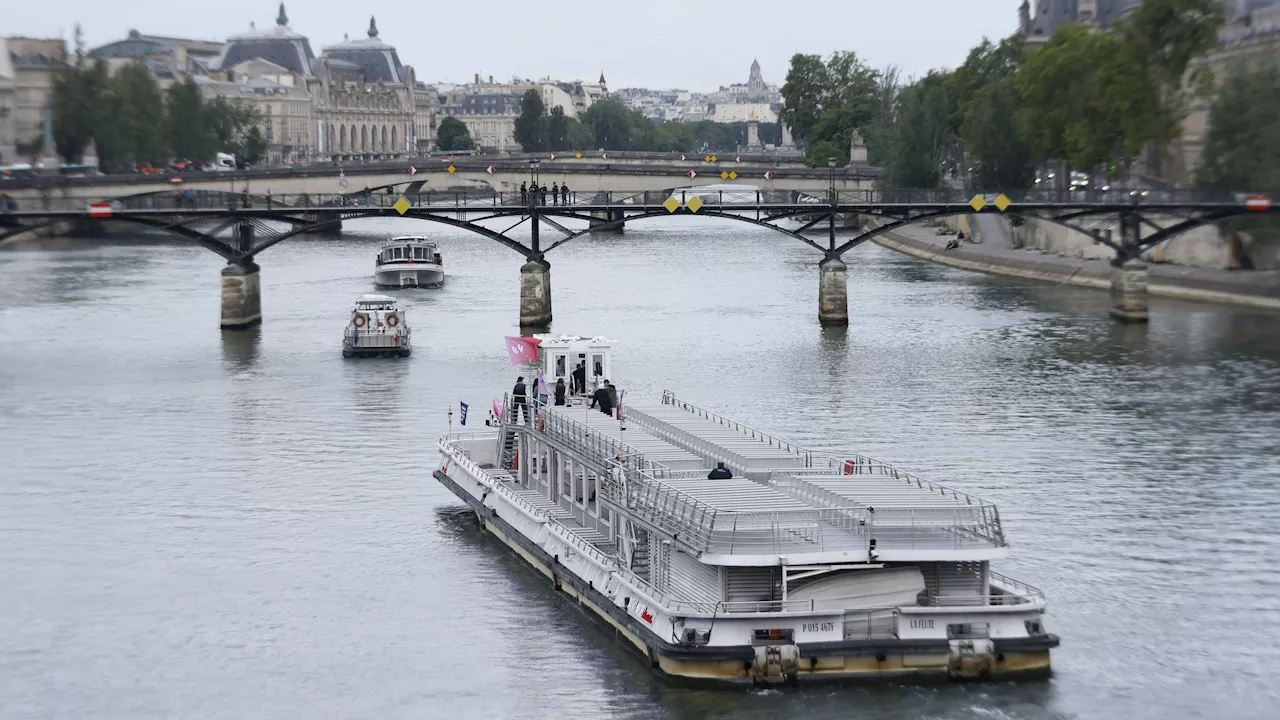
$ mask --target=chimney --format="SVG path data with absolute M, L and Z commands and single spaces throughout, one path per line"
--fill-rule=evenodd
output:
M 490 75 L 488 77 L 488 82 L 489 84 L 493 84 L 493 77 L 494 76 Z
M 474 84 L 479 85 L 480 83 L 480 75 L 479 73 L 475 73 L 474 78 Z

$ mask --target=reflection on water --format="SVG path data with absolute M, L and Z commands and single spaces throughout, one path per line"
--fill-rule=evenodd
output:
M 431 478 L 437 438 L 466 401 L 474 424 L 515 379 L 500 338 L 517 333 L 519 255 L 488 240 L 434 227 L 450 275 L 442 289 L 394 291 L 413 325 L 415 353 L 406 359 L 342 360 L 339 342 L 353 299 L 371 290 L 374 250 L 383 236 L 423 230 L 404 220 L 351 221 L 340 238 L 297 237 L 263 253 L 263 327 L 225 334 L 217 329 L 221 258 L 181 243 L 78 241 L 0 251 L 0 334 L 25 341 L 0 344 L 0 436 L 6 459 L 0 494 L 0 698 L 11 717 L 198 716 L 211 706 L 236 717 L 846 717 L 856 713 L 889 718 L 1273 717 L 1280 700 L 1269 673 L 1280 659 L 1280 587 L 1270 571 L 1279 555 L 1280 317 L 1251 310 L 1156 300 L 1149 328 L 1110 322 L 1106 293 L 980 275 L 922 263 L 870 245 L 850 254 L 849 328 L 821 328 L 817 321 L 817 252 L 778 234 L 706 218 L 663 218 L 630 226 L 624 235 L 576 241 L 552 253 L 556 332 L 618 338 L 615 383 L 638 401 L 654 401 L 663 390 L 819 449 L 862 451 L 997 502 L 1014 552 L 998 569 L 1043 588 L 1051 601 L 1047 625 L 1064 639 L 1048 682 L 918 688 L 893 686 L 729 693 L 673 687 L 653 677 L 645 662 L 479 529 L 472 514 Z

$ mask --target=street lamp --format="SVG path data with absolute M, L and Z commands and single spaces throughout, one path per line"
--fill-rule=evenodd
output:
M 531 205 L 537 204 L 536 200 L 539 184 L 539 180 L 538 176 L 540 160 L 539 158 L 533 158 L 529 160 L 532 184 L 532 187 L 530 188 L 529 201 Z
M 836 198 L 834 173 L 836 164 L 836 158 L 832 155 L 828 160 L 830 184 L 829 189 L 829 197 L 832 210 L 828 217 L 829 233 L 829 250 L 834 252 L 835 246 L 835 208 L 837 204 Z
M 829 168 L 829 182 L 831 197 L 834 205 L 835 199 L 835 182 L 834 173 L 836 165 L 836 158 L 833 156 L 828 157 L 827 163 Z

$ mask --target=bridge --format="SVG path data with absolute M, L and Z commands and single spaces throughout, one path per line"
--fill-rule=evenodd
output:
M 848 325 L 847 274 L 843 256 L 874 237 L 912 223 L 953 215 L 992 213 L 1028 215 L 1081 232 L 1113 249 L 1112 315 L 1125 322 L 1146 322 L 1148 314 L 1144 252 L 1190 229 L 1248 214 L 1274 214 L 1276 208 L 1254 196 L 1193 191 L 1094 191 L 1064 196 L 1052 190 L 973 195 L 961 190 L 844 190 L 810 186 L 807 190 L 682 188 L 674 191 L 574 192 L 564 202 L 543 202 L 535 195 L 509 191 L 435 192 L 405 181 L 355 194 L 252 195 L 246 192 L 147 193 L 89 205 L 75 198 L 47 198 L 37 207 L 0 208 L 0 242 L 24 232 L 61 223 L 112 220 L 157 229 L 191 240 L 222 257 L 222 327 L 243 328 L 261 322 L 259 267 L 255 258 L 283 240 L 340 227 L 344 220 L 369 217 L 403 217 L 461 228 L 500 244 L 526 258 L 520 272 L 520 326 L 527 328 L 546 328 L 552 321 L 551 267 L 546 255 L 589 233 L 619 230 L 626 222 L 663 217 L 718 217 L 775 230 L 820 252 L 818 318 L 823 325 Z M 1122 230 L 1117 241 L 1090 230 L 1090 218 L 1115 220 Z M 512 230 L 529 223 L 529 243 L 513 238 Z M 825 244 L 803 233 L 826 226 Z M 837 222 L 853 229 L 853 237 L 837 239 Z M 482 223 L 505 220 L 511 224 L 498 231 Z M 565 227 L 569 220 L 586 222 L 585 230 Z

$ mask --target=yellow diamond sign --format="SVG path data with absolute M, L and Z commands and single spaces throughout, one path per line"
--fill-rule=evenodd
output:
M 707 162 L 711 162 L 713 158 L 709 155 L 705 155 L 707 156 L 704 156 L 704 161 Z
M 678 200 L 673 196 L 669 196 L 663 203 L 663 207 L 667 209 L 669 213 L 674 213 L 679 208 L 680 204 Z
M 686 202 L 685 205 L 691 212 L 695 213 L 705 204 L 695 195 Z
M 728 178 L 728 173 L 724 171 L 723 170 L 720 174 L 721 179 L 723 180 L 727 180 Z
M 1010 207 L 1012 203 L 1006 195 L 1000 194 L 993 203 L 1002 213 Z
M 712 155 L 710 159 L 711 162 L 717 162 L 718 158 L 716 157 L 718 156 Z
M 447 168 L 448 173 L 452 173 L 456 172 L 456 168 L 454 165 L 450 164 Z
M 404 215 L 411 206 L 411 205 L 403 196 L 397 200 L 393 207 L 400 215 Z
M 735 171 L 730 171 L 728 174 L 729 179 L 736 179 L 737 175 Z
M 577 152 L 576 154 L 575 152 L 575 158 L 580 159 L 582 158 L 582 154 L 581 152 Z
M 969 204 L 975 212 L 980 212 L 985 208 L 987 204 L 984 197 L 981 195 L 975 195 Z

